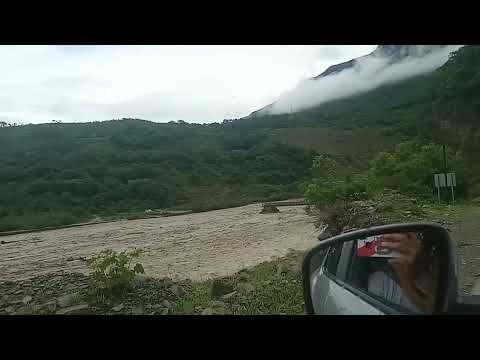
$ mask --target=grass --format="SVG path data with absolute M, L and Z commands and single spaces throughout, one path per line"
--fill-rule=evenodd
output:
M 301 269 L 303 253 L 299 252 L 293 252 L 284 257 L 260 264 L 254 267 L 243 270 L 231 276 L 215 280 L 221 282 L 236 292 L 233 297 L 225 301 L 228 313 L 236 315 L 298 315 L 303 314 L 304 310 Z M 216 303 L 211 294 L 212 280 L 205 281 L 192 283 L 192 288 L 172 312 L 176 314 L 194 313 L 199 314 L 205 309 L 210 308 Z

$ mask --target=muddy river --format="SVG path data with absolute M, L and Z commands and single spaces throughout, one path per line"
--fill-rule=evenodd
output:
M 232 274 L 243 268 L 252 266 L 285 255 L 290 249 L 304 250 L 316 244 L 318 231 L 314 228 L 313 219 L 306 214 L 303 206 L 280 207 L 280 213 L 272 214 L 260 214 L 261 205 L 255 204 L 241 207 L 172 217 L 124 221 L 9 236 L 0 238 L 4 243 L 0 245 L 0 280 L 19 280 L 47 273 L 61 271 L 76 271 L 85 273 L 87 269 L 84 261 L 78 258 L 91 256 L 105 249 L 120 250 L 138 248 L 144 249 L 139 261 L 144 265 L 146 275 L 157 277 L 168 276 L 175 279 L 189 278 L 195 280 L 199 280 Z

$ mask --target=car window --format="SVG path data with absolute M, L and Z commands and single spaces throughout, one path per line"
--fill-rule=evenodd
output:
M 424 266 L 418 272 L 412 282 L 414 285 L 407 287 L 403 285 L 406 281 L 401 267 L 394 268 L 391 264 L 397 255 L 382 254 L 375 248 L 367 247 L 365 239 L 361 239 L 353 244 L 345 243 L 342 249 L 338 246 L 332 249 L 327 266 L 329 273 L 333 274 L 347 286 L 353 292 L 362 297 L 366 296 L 375 299 L 394 308 L 416 313 L 426 312 L 424 302 L 421 294 L 429 289 L 433 289 L 435 278 L 430 267 Z M 415 234 L 416 238 L 422 239 L 424 234 Z M 422 261 L 427 264 L 426 259 Z M 366 249 L 374 253 L 369 253 Z
M 333 275 L 336 275 L 337 271 L 337 269 L 341 254 L 342 250 L 342 244 L 341 244 L 330 247 L 328 252 L 327 257 L 325 264 L 325 268 L 327 272 Z

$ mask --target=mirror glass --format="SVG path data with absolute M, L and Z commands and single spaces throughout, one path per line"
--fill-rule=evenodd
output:
M 311 298 L 315 313 L 322 314 L 373 314 L 384 313 L 385 308 L 382 304 L 401 313 L 410 314 L 430 314 L 434 312 L 437 298 L 439 279 L 439 258 L 434 239 L 426 233 L 389 233 L 346 241 L 340 241 L 315 253 L 310 264 L 310 284 Z

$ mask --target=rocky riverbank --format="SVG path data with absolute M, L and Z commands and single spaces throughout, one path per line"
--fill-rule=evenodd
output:
M 137 277 L 134 289 L 115 299 L 102 301 L 94 295 L 89 283 L 89 277 L 79 273 L 57 273 L 59 274 L 43 275 L 28 280 L 0 282 L 0 314 L 17 315 L 111 315 L 115 314 L 132 315 L 168 315 L 177 302 L 183 297 L 192 285 L 189 281 L 175 282 L 168 278 L 158 279 L 143 277 Z
M 174 281 L 168 278 L 158 279 L 137 275 L 134 288 L 123 295 L 103 302 L 94 294 L 88 277 L 80 273 L 60 273 L 38 276 L 29 280 L 0 282 L 0 315 L 165 315 L 176 314 L 199 315 L 283 314 L 303 314 L 303 296 L 301 282 L 301 270 L 302 252 L 291 252 L 289 255 L 248 268 L 229 276 L 200 282 L 182 281 Z

